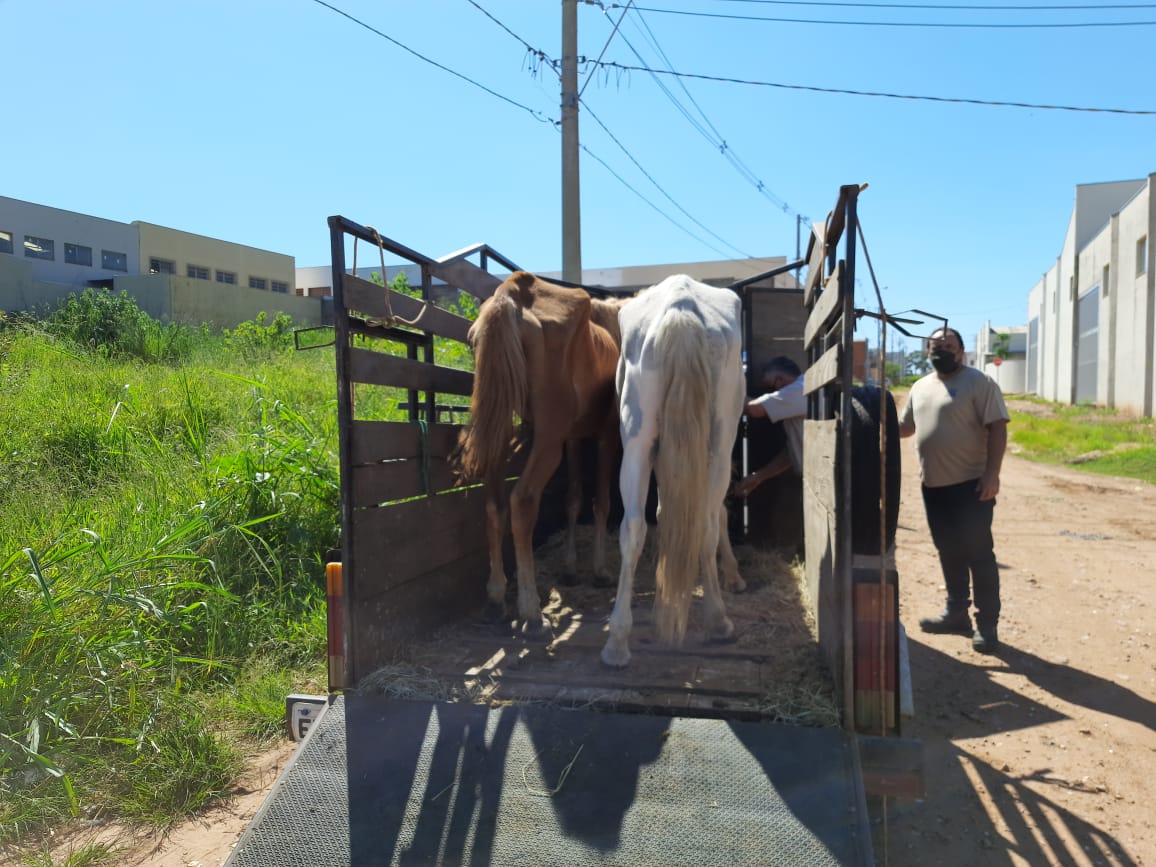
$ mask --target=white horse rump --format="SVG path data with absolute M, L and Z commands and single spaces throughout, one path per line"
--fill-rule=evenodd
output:
M 729 641 L 735 630 L 725 611 L 719 587 L 716 549 L 722 557 L 724 578 L 729 588 L 743 589 L 726 534 L 724 501 L 731 474 L 731 453 L 745 397 L 741 360 L 741 314 L 738 294 L 679 275 L 670 277 L 627 302 L 619 312 L 622 346 L 616 377 L 623 451 L 620 484 L 625 513 L 620 531 L 621 564 L 616 602 L 610 620 L 609 637 L 600 657 L 607 666 L 623 667 L 630 662 L 629 640 L 634 573 L 645 541 L 645 501 L 652 468 L 656 474 L 659 496 L 659 552 L 656 579 L 655 621 L 659 637 L 664 643 L 679 644 L 685 636 L 691 595 L 700 576 L 703 580 L 707 638 Z

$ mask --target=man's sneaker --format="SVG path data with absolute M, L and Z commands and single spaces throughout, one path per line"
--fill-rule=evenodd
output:
M 970 616 L 966 611 L 956 611 L 946 610 L 941 614 L 935 617 L 920 618 L 919 625 L 922 631 L 937 634 L 957 634 L 967 636 L 973 636 L 973 631 Z
M 978 652 L 987 654 L 994 653 L 998 650 L 999 646 L 997 627 L 993 625 L 991 626 L 980 626 L 974 635 L 972 641 L 974 650 Z

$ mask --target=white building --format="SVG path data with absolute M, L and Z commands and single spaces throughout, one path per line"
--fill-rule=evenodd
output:
M 1025 390 L 1061 403 L 1089 403 L 1116 408 L 1150 417 L 1156 406 L 1156 299 L 1152 239 L 1156 230 L 1156 173 L 1145 179 L 1078 185 L 1067 234 L 1057 259 L 1029 292 Z

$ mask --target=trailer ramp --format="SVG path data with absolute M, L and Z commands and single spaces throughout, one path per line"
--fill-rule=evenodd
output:
M 655 865 L 864 865 L 872 863 L 870 836 L 851 736 L 841 730 L 722 720 L 562 709 L 540 705 L 485 706 L 351 694 L 337 699 L 312 729 L 226 864 L 232 867 L 297 867 L 302 864 L 351 865 Z

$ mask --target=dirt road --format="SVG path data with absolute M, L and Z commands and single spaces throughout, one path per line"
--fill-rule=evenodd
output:
M 1151 831 L 1156 805 L 1156 486 L 1028 462 L 1010 453 L 1004 464 L 994 530 L 1002 586 L 1001 653 L 993 658 L 975 653 L 966 637 L 923 634 L 916 621 L 942 609 L 944 589 L 923 513 L 912 440 L 903 441 L 903 493 L 897 547 L 902 621 L 908 631 L 915 709 L 902 734 L 923 740 L 927 791 L 924 801 L 890 801 L 886 821 L 875 824 L 877 862 L 895 865 L 1156 865 L 1156 836 Z

